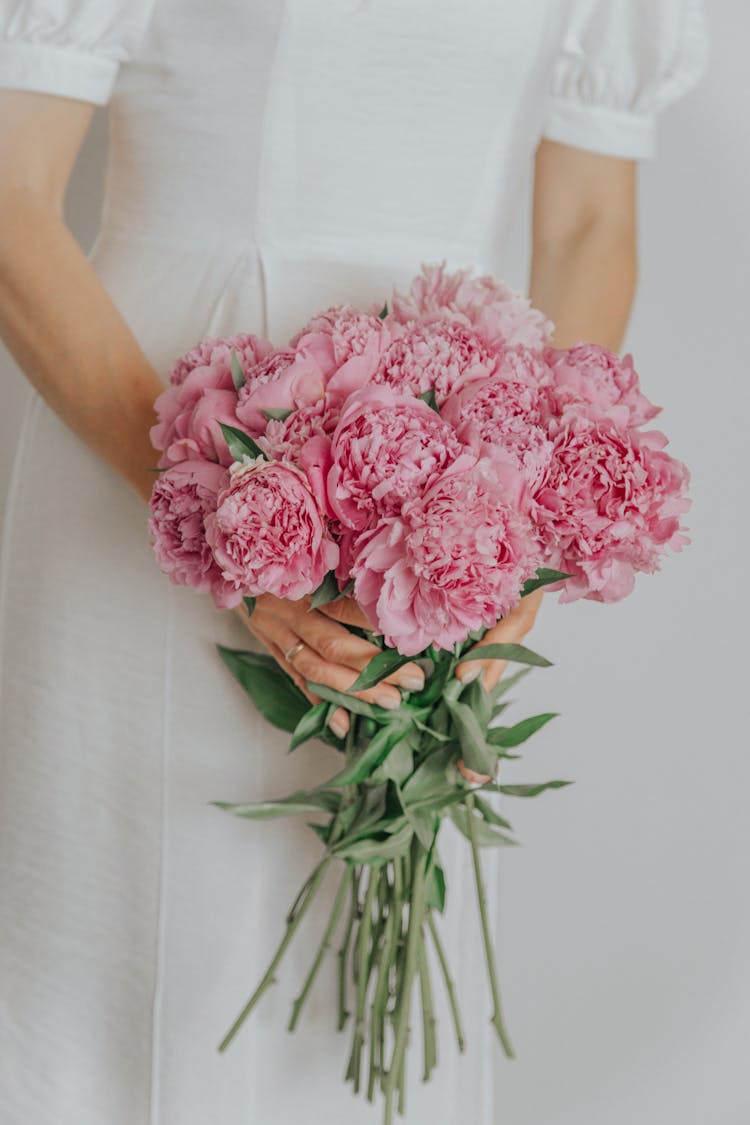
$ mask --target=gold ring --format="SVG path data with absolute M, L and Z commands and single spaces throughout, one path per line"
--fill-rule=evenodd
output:
M 299 641 L 292 645 L 285 654 L 285 661 L 290 664 L 293 664 L 294 657 L 298 655 L 305 646 L 303 641 Z

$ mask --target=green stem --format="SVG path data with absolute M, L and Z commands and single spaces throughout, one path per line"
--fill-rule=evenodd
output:
M 353 874 L 351 866 L 347 865 L 344 874 L 341 879 L 328 923 L 326 927 L 319 947 L 299 996 L 294 1001 L 288 1028 L 290 1032 L 295 1030 L 301 1011 L 312 988 L 324 958 L 326 952 L 330 947 L 332 937 L 339 920 L 347 890 Z
M 395 886 L 390 890 L 383 940 L 376 963 L 377 982 L 371 1010 L 370 1064 L 369 1068 L 367 1097 L 369 1101 L 373 1100 L 376 1081 L 383 1071 L 385 1056 L 385 1036 L 386 1008 L 388 1000 L 390 979 L 397 950 L 397 923 L 401 910 L 401 901 L 396 899 Z M 387 882 L 387 877 L 384 873 L 383 879 Z
M 288 922 L 284 936 L 274 956 L 258 986 L 218 1047 L 219 1052 L 223 1052 L 229 1045 L 266 990 L 274 981 L 274 975 L 280 963 L 326 872 L 331 857 L 326 855 L 318 865 L 314 872 L 305 895 L 296 911 Z
M 428 911 L 427 918 L 427 923 L 438 958 L 451 1009 L 454 1027 L 459 1050 L 462 1054 L 465 1049 L 465 1040 L 455 986 L 450 971 L 445 953 L 436 926 L 432 911 Z
M 351 885 L 352 889 L 350 910 L 344 937 L 337 954 L 338 962 L 338 991 L 339 1005 L 337 1030 L 341 1031 L 344 1027 L 349 1014 L 346 1007 L 346 973 L 348 956 L 355 920 L 358 913 L 358 892 L 361 870 L 357 869 L 354 873 Z
M 436 1021 L 429 964 L 423 931 L 420 936 L 420 944 L 418 954 L 420 989 L 422 1004 L 423 1034 L 423 1081 L 427 1082 L 437 1062 Z
M 466 798 L 469 832 L 483 939 L 493 1002 L 493 1012 L 491 1021 L 497 1032 L 507 1058 L 514 1058 L 514 1052 L 503 1020 L 492 939 L 490 931 L 484 882 L 482 877 L 474 816 L 474 801 L 473 794 L 469 793 Z
M 368 872 L 368 882 L 355 949 L 357 969 L 357 989 L 356 1016 L 352 1048 L 346 1078 L 352 1080 L 355 1094 L 360 1091 L 361 1056 L 365 1038 L 365 1012 L 367 988 L 369 983 L 368 964 L 370 948 L 370 938 L 372 927 L 372 910 L 380 874 L 371 868 Z
M 409 1015 L 412 987 L 417 967 L 417 958 L 422 924 L 425 911 L 425 881 L 427 857 L 415 837 L 413 848 L 412 878 L 406 956 L 401 979 L 395 1016 L 395 1040 L 391 1062 L 384 1085 L 385 1099 L 385 1125 L 392 1125 L 394 1095 L 398 1087 L 400 1095 L 399 1102 L 403 1102 L 404 1063 L 409 1027 Z

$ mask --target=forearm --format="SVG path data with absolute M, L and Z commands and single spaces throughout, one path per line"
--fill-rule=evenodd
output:
M 53 209 L 20 192 L 2 199 L 0 229 L 0 333 L 19 365 L 48 404 L 79 437 L 113 467 L 145 498 L 152 488 L 155 457 L 147 432 L 154 421 L 153 401 L 163 385 L 63 221 Z
M 559 347 L 567 347 L 580 340 L 595 342 L 616 351 L 620 349 L 628 320 L 636 285 L 637 269 L 634 233 L 595 221 L 580 233 L 547 242 L 535 240 L 532 256 L 530 294 L 533 304 L 544 311 L 555 324 L 554 344 Z

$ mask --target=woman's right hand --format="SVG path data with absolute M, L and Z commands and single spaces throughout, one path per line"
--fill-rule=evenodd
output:
M 242 605 L 237 611 L 247 628 L 269 651 L 312 703 L 321 701 L 307 689 L 307 682 L 320 683 L 345 693 L 380 648 L 346 629 L 346 624 L 372 628 L 354 599 L 344 598 L 317 609 L 311 609 L 309 597 L 293 602 L 266 594 L 257 598 L 252 616 Z M 358 698 L 393 710 L 401 704 L 400 688 L 409 691 L 420 691 L 424 685 L 424 674 L 417 664 L 408 663 L 373 688 L 356 694 Z M 337 736 L 344 737 L 349 727 L 348 711 L 339 707 L 331 716 L 328 724 Z

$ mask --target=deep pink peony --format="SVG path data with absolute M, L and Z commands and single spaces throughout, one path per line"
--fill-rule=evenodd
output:
M 297 335 L 292 338 L 290 345 L 318 369 L 326 383 L 327 392 L 332 402 L 341 401 L 354 391 L 364 386 L 370 381 L 382 354 L 390 342 L 390 331 L 379 317 L 361 311 L 351 304 L 333 306 L 311 319 Z
M 538 488 L 544 478 L 551 460 L 553 447 L 543 423 L 542 401 L 536 385 L 531 382 L 510 381 L 498 376 L 470 384 L 448 398 L 441 409 L 442 416 L 456 429 L 457 437 L 478 454 L 486 453 L 490 450 L 502 450 L 511 455 L 522 472 L 532 493 Z
M 228 481 L 228 473 L 220 465 L 204 461 L 185 461 L 159 475 L 151 494 L 149 527 L 157 560 L 161 569 L 174 584 L 190 586 L 199 591 L 210 591 L 219 607 L 230 608 L 241 602 L 241 593 L 223 579 L 206 539 L 204 522 L 216 509 L 217 497 Z
M 412 321 L 402 325 L 394 325 L 391 344 L 384 352 L 380 362 L 373 375 L 373 382 L 385 384 L 404 393 L 411 393 L 418 396 L 432 389 L 439 405 L 450 394 L 467 383 L 486 378 L 498 370 L 498 354 L 486 346 L 470 325 L 448 320 L 436 320 L 429 323 Z
M 456 321 L 472 326 L 483 340 L 491 346 L 520 344 L 532 348 L 541 348 L 549 341 L 553 326 L 542 313 L 532 307 L 530 301 L 503 283 L 488 275 L 476 277 L 467 269 L 447 273 L 444 262 L 438 265 L 422 265 L 421 272 L 413 281 L 406 296 L 394 290 L 392 301 L 393 316 L 399 321 L 444 319 Z
M 581 418 L 559 423 L 553 428 L 554 454 L 545 482 L 536 495 L 535 518 L 544 543 L 546 564 L 573 575 L 564 584 L 561 601 L 572 601 L 582 597 L 605 602 L 618 601 L 632 591 L 636 572 L 655 572 L 659 567 L 660 559 L 669 547 L 678 552 L 687 541 L 679 518 L 691 506 L 686 494 L 689 478 L 687 467 L 663 451 L 668 441 L 659 431 L 624 430 L 607 418 L 596 422 Z
M 593 344 L 579 343 L 569 349 L 546 348 L 545 356 L 549 369 L 547 384 L 547 395 L 551 412 L 558 417 L 569 411 L 575 414 L 583 414 L 592 419 L 608 417 L 622 426 L 640 426 L 657 415 L 661 409 L 650 402 L 641 391 L 639 379 L 630 354 L 621 358 L 603 347 Z
M 353 565 L 354 595 L 387 643 L 406 655 L 416 655 L 431 643 L 446 649 L 465 639 L 471 631 L 492 625 L 518 602 L 523 582 L 534 574 L 541 559 L 532 523 L 518 512 L 491 459 L 464 457 L 448 469 L 422 497 L 405 505 L 400 517 L 389 517 L 364 544 Z
M 254 437 L 260 436 L 267 429 L 268 419 L 264 411 L 292 411 L 301 407 L 314 405 L 323 399 L 324 383 L 323 373 L 311 357 L 291 348 L 275 350 L 245 372 L 246 380 L 237 397 L 237 416 L 241 426 Z
M 212 385 L 230 390 L 233 386 L 231 370 L 231 354 L 235 351 L 243 369 L 251 367 L 272 350 L 271 343 L 252 334 L 242 333 L 224 338 L 206 338 L 177 360 L 170 374 L 170 383 L 180 386 L 195 368 L 210 369 L 212 373 Z
M 383 516 L 397 514 L 406 502 L 423 494 L 447 465 L 459 457 L 463 449 L 452 428 L 423 401 L 410 395 L 399 395 L 387 386 L 372 385 L 350 396 L 333 435 L 331 450 L 332 465 L 328 477 L 328 495 L 331 508 L 345 529 L 360 531 L 369 528 Z
M 159 463 L 160 467 L 167 467 L 187 459 L 204 459 L 228 466 L 232 462 L 219 423 L 237 426 L 237 395 L 231 374 L 231 354 L 236 351 L 241 364 L 256 364 L 269 350 L 272 345 L 254 336 L 244 334 L 220 340 L 206 340 L 177 362 L 171 374 L 171 384 L 156 400 L 155 407 L 159 421 L 150 431 L 152 445 L 163 453 Z
M 288 463 L 269 462 L 257 457 L 234 467 L 228 487 L 219 495 L 216 512 L 206 519 L 206 536 L 223 578 L 244 596 L 256 596 L 267 592 L 281 598 L 298 599 L 316 589 L 328 571 L 337 566 L 339 549 L 327 536 L 325 522 L 304 472 Z

